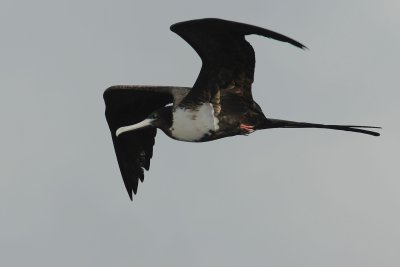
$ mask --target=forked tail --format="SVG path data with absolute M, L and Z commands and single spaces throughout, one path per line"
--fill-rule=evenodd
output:
M 380 136 L 380 133 L 364 129 L 381 129 L 381 127 L 369 126 L 346 125 L 330 125 L 320 124 L 301 122 L 297 122 L 284 120 L 274 119 L 268 119 L 263 126 L 258 129 L 279 128 L 319 128 L 339 130 L 346 131 L 356 132 L 370 135 L 375 136 Z

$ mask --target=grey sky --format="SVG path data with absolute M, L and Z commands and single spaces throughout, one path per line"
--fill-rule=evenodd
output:
M 0 5 L 0 81 L 2 96 L 0 100 L 1 144 L 0 161 L 0 266 L 316 266 L 394 266 L 400 265 L 400 214 L 399 127 L 400 5 L 398 0 L 362 1 L 237 1 L 122 1 L 17 1 L 3 0 Z M 109 86 L 115 84 L 192 85 L 200 68 L 200 58 L 180 37 L 169 31 L 170 23 L 202 17 L 217 17 L 249 23 L 278 31 L 307 45 L 311 49 L 305 51 L 255 35 L 248 37 L 256 51 L 255 98 L 270 117 L 314 122 L 375 125 L 385 127 L 380 138 L 351 133 L 322 130 L 279 130 L 261 131 L 246 137 L 239 137 L 201 144 L 175 142 L 159 131 L 151 167 L 132 204 L 128 197 L 120 175 L 104 113 L 102 93 Z

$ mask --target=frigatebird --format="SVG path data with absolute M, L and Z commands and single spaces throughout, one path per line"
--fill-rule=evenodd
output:
M 170 29 L 186 41 L 198 54 L 203 62 L 199 75 L 192 88 L 172 86 L 112 86 L 103 93 L 106 106 L 106 118 L 109 125 L 116 154 L 121 173 L 129 196 L 132 201 L 132 192 L 136 194 L 139 180 L 143 182 L 144 176 L 144 169 L 149 170 L 157 128 L 161 129 L 167 136 L 177 140 L 191 142 L 203 142 L 236 135 L 247 135 L 257 130 L 275 128 L 321 128 L 355 132 L 376 136 L 380 134 L 366 129 L 381 127 L 346 125 L 330 125 L 282 120 L 267 118 L 263 113 L 259 105 L 253 100 L 251 88 L 253 82 L 255 65 L 255 54 L 253 48 L 245 39 L 246 35 L 255 34 L 288 43 L 298 48 L 305 49 L 304 45 L 288 37 L 273 31 L 252 25 L 219 19 L 210 18 L 180 22 L 172 25 Z

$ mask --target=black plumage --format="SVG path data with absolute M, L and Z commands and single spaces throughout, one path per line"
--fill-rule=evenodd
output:
M 321 128 L 357 132 L 376 136 L 380 134 L 362 128 L 378 128 L 380 127 L 344 125 L 329 125 L 281 120 L 266 118 L 260 107 L 252 98 L 251 87 L 254 79 L 255 55 L 253 48 L 245 39 L 246 35 L 255 34 L 288 43 L 302 49 L 307 48 L 302 44 L 281 34 L 255 26 L 236 22 L 210 18 L 177 23 L 171 26 L 171 30 L 180 36 L 193 47 L 202 60 L 202 66 L 198 77 L 192 89 L 185 87 L 151 86 L 112 86 L 104 92 L 104 98 L 106 105 L 106 116 L 111 132 L 115 150 L 122 176 L 131 200 L 133 191 L 136 195 L 139 180 L 143 181 L 144 175 L 144 169 L 149 170 L 157 127 L 162 130 L 170 137 L 181 141 L 198 142 L 210 141 L 225 137 L 243 134 L 248 135 L 256 130 L 272 128 Z
M 115 151 L 123 180 L 131 200 L 133 191 L 136 195 L 139 178 L 143 183 L 144 175 L 144 169 L 149 170 L 150 166 L 150 160 L 153 154 L 153 147 L 155 140 L 156 132 L 156 128 L 151 127 L 135 131 L 131 131 L 117 138 L 115 133 L 118 128 L 125 125 L 135 124 L 141 121 L 154 111 L 168 104 L 173 103 L 173 90 L 177 90 L 185 92 L 190 88 L 147 86 L 113 86 L 107 89 L 103 95 L 106 106 L 106 110 L 105 114 L 111 133 Z

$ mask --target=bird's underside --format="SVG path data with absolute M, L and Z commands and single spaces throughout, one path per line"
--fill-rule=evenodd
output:
M 202 19 L 178 23 L 171 26 L 171 30 L 179 35 L 192 46 L 201 58 L 203 63 L 198 77 L 192 88 L 173 86 L 112 86 L 103 93 L 106 106 L 106 117 L 111 133 L 117 159 L 124 182 L 129 195 L 132 200 L 132 192 L 136 194 L 139 180 L 144 181 L 144 169 L 149 170 L 157 127 L 170 137 L 181 141 L 198 142 L 210 141 L 229 136 L 240 135 L 247 135 L 257 130 L 273 128 L 321 128 L 357 132 L 376 136 L 380 134 L 364 128 L 378 128 L 380 127 L 344 125 L 329 125 L 289 121 L 266 118 L 258 104 L 253 100 L 251 89 L 254 77 L 255 55 L 252 46 L 246 41 L 245 36 L 251 34 L 255 34 L 291 44 L 303 49 L 304 45 L 288 37 L 272 31 L 251 25 L 218 19 Z

